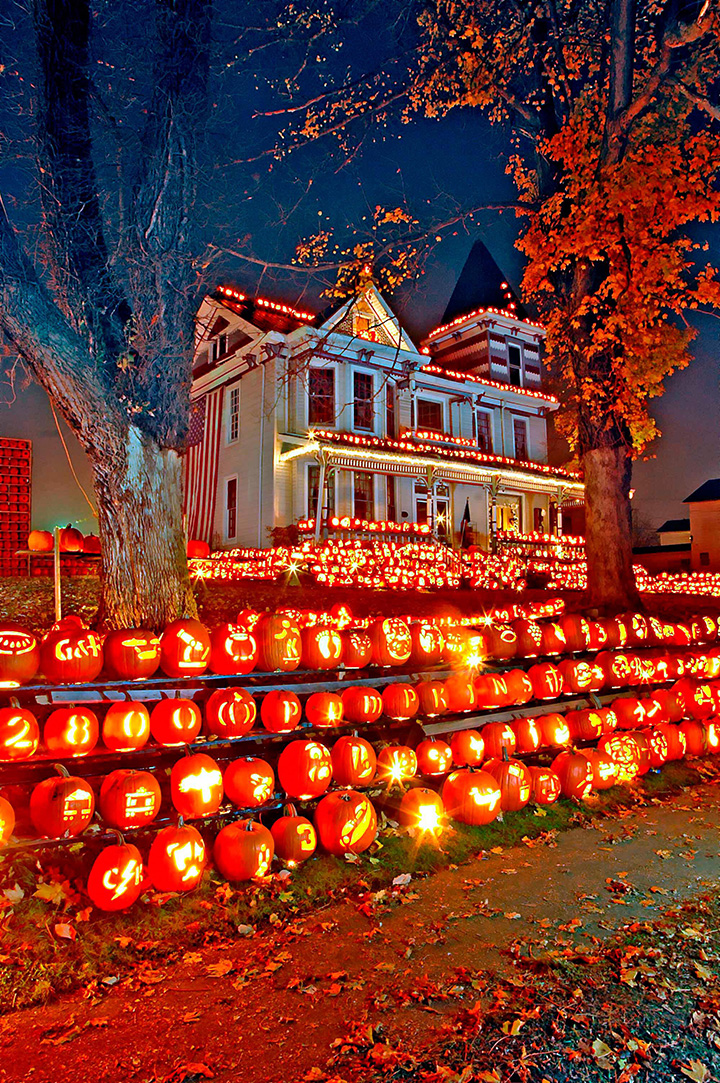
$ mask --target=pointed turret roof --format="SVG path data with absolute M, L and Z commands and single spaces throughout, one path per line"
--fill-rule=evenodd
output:
M 488 249 L 481 240 L 476 240 L 473 245 L 458 279 L 441 321 L 443 325 L 464 314 L 480 309 L 495 309 L 508 310 L 526 320 L 527 314 L 519 299 Z

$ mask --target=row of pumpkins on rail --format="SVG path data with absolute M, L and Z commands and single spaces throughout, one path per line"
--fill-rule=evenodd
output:
M 269 828 L 257 819 L 243 819 L 224 825 L 213 840 L 212 855 L 217 870 L 230 882 L 263 878 L 275 857 L 292 868 L 313 856 L 318 845 L 334 856 L 363 853 L 377 837 L 377 814 L 371 798 L 354 786 L 399 782 L 402 792 L 397 819 L 422 837 L 423 833 L 440 834 L 447 816 L 465 824 L 482 825 L 492 822 L 500 812 L 515 812 L 531 802 L 549 806 L 561 795 L 581 801 L 594 789 L 605 789 L 659 767 L 669 760 L 719 751 L 720 739 L 716 723 L 693 720 L 676 725 L 664 722 L 635 732 L 607 730 L 595 748 L 560 750 L 549 766 L 529 766 L 511 754 L 521 735 L 500 722 L 509 732 L 492 737 L 471 730 L 455 734 L 450 744 L 426 739 L 414 749 L 404 746 L 384 746 L 377 755 L 370 744 L 357 736 L 342 736 L 330 750 L 313 742 L 292 741 L 281 753 L 277 770 L 288 794 L 303 800 L 320 797 L 311 820 L 299 814 L 291 803 Z M 178 761 L 170 777 L 174 803 L 182 813 L 177 825 L 165 827 L 154 836 L 145 867 L 140 850 L 119 836 L 116 844 L 104 848 L 97 856 L 88 876 L 87 890 L 92 903 L 101 910 L 116 911 L 132 905 L 146 888 L 176 892 L 190 891 L 198 886 L 209 858 L 205 837 L 188 820 L 210 814 L 219 807 L 223 791 L 243 785 L 242 801 L 256 793 L 260 780 L 273 770 L 261 760 L 238 760 L 228 766 L 224 776 L 209 757 L 198 753 Z M 59 826 L 61 810 L 66 807 L 75 831 L 80 826 L 83 794 L 91 817 L 94 797 L 86 782 L 64 776 L 41 783 L 32 794 L 29 813 L 40 827 Z M 106 819 L 123 827 L 128 795 L 136 808 L 141 774 L 158 784 L 148 772 L 119 771 L 107 777 L 100 791 L 100 804 Z M 0 830 L 6 837 L 12 830 L 12 807 L 0 797 Z M 405 788 L 418 772 L 427 776 L 421 785 Z M 332 773 L 343 787 L 327 793 Z M 202 787 L 183 785 L 188 779 L 201 780 Z M 450 769 L 453 757 L 465 765 Z M 484 760 L 487 750 L 501 753 Z M 605 712 L 604 720 L 608 725 L 612 712 Z
M 245 611 L 239 614 L 236 624 L 224 624 L 210 631 L 200 622 L 189 617 L 172 622 L 160 636 L 146 629 L 115 630 L 104 635 L 88 628 L 77 615 L 60 619 L 40 641 L 33 633 L 11 622 L 0 625 L 0 685 L 20 685 L 30 681 L 39 673 L 54 684 L 86 683 L 97 679 L 104 671 L 110 679 L 129 680 L 151 678 L 158 670 L 172 678 L 203 675 L 207 670 L 217 674 L 246 674 L 254 670 L 290 672 L 301 667 L 312 670 L 408 665 L 431 666 L 444 662 L 455 666 L 476 665 L 487 658 L 497 660 L 646 646 L 685 646 L 716 641 L 720 625 L 714 617 L 703 615 L 681 625 L 638 614 L 592 622 L 572 613 L 551 621 L 518 620 L 510 624 L 487 624 L 481 628 L 443 627 L 426 620 L 409 623 L 399 617 L 372 620 L 367 629 L 341 629 L 330 614 L 311 614 L 316 622 L 301 628 L 295 614 Z
M 315 692 L 301 699 L 292 689 L 274 689 L 261 696 L 258 713 L 258 699 L 242 686 L 214 690 L 201 704 L 186 698 L 162 698 L 150 711 L 143 704 L 130 701 L 109 704 L 101 721 L 95 711 L 80 705 L 59 708 L 48 714 L 42 729 L 42 753 L 62 758 L 90 755 L 101 737 L 105 749 L 116 754 L 143 749 L 152 737 L 158 746 L 171 747 L 191 744 L 202 734 L 209 740 L 241 738 L 253 731 L 259 716 L 264 732 L 275 734 L 291 733 L 304 721 L 307 726 L 322 729 L 340 726 L 372 724 L 383 718 L 393 721 L 409 721 L 418 716 L 428 719 L 470 712 L 522 706 L 534 701 L 551 701 L 567 693 L 584 693 L 687 678 L 683 694 L 702 701 L 708 715 L 720 709 L 715 687 L 690 678 L 710 680 L 720 676 L 720 647 L 679 653 L 657 650 L 645 652 L 601 652 L 594 660 L 566 659 L 556 664 L 538 661 L 526 671 L 517 667 L 501 674 L 476 674 L 468 670 L 456 672 L 444 680 L 425 679 L 416 683 L 396 682 L 381 690 L 354 684 L 339 692 Z M 0 710 L 0 763 L 28 760 L 41 748 L 41 727 L 35 714 L 15 701 Z

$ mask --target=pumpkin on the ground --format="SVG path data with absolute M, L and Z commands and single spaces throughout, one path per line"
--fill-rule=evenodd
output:
M 499 786 L 493 775 L 484 770 L 472 771 L 465 769 L 460 769 L 450 773 L 443 782 L 440 795 L 447 813 L 455 820 L 470 825 L 482 825 L 490 823 L 497 818 L 500 808 L 501 795 Z
M 557 801 L 561 793 L 561 785 L 558 776 L 549 767 L 529 766 L 529 771 L 532 790 L 532 800 L 538 805 L 548 805 Z
M 592 765 L 588 758 L 579 752 L 568 750 L 559 754 L 553 761 L 551 767 L 560 780 L 563 796 L 580 800 L 588 796 L 593 786 L 593 770 Z
M 283 814 L 273 824 L 270 830 L 274 841 L 275 853 L 279 859 L 289 866 L 294 867 L 309 859 L 315 852 L 317 845 L 317 834 L 314 826 L 310 820 L 305 817 L 298 815 L 295 808 L 291 803 L 283 808 Z
M 389 745 L 382 748 L 377 754 L 377 760 L 376 775 L 379 780 L 387 784 L 398 783 L 403 783 L 415 776 L 418 767 L 415 751 L 407 746 L 401 745 Z
M 365 795 L 352 790 L 340 790 L 329 794 L 322 798 L 316 809 L 314 818 L 319 840 L 324 849 L 337 856 L 342 856 L 347 853 L 356 854 L 364 852 L 375 840 L 377 833 L 377 817 L 372 803 Z
M 529 803 L 532 790 L 531 778 L 527 766 L 519 760 L 510 759 L 506 751 L 502 757 L 486 761 L 483 768 L 495 778 L 500 788 L 501 796 L 501 807 L 503 811 L 518 811 Z
M 95 860 L 89 874 L 87 884 L 87 892 L 93 904 L 100 910 L 111 912 L 126 909 L 138 899 L 142 890 L 143 878 L 143 865 L 140 853 L 136 846 L 122 841 L 117 844 L 105 847 Z
M 442 824 L 445 810 L 441 797 L 433 790 L 422 787 L 416 787 L 406 791 L 401 800 L 398 816 L 400 823 L 408 827 L 438 835 L 442 829 Z
M 181 823 L 176 826 L 169 826 L 156 833 L 150 848 L 148 863 L 148 872 L 153 885 L 158 890 L 164 892 L 183 892 L 193 890 L 200 883 L 207 860 L 206 848 L 202 836 L 193 826 Z
M 415 751 L 418 765 L 418 772 L 423 775 L 433 776 L 447 773 L 453 767 L 453 761 L 451 748 L 445 741 L 434 738 L 428 738 L 418 744 Z
M 229 881 L 244 881 L 261 878 L 268 872 L 274 855 L 274 843 L 272 833 L 261 824 L 252 820 L 241 820 L 227 825 L 221 829 L 216 838 L 213 849 L 213 859 L 220 873 Z

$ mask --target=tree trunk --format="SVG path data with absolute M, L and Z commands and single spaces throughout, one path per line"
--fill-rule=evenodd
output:
M 185 533 L 182 520 L 182 462 L 177 451 L 160 447 L 150 438 L 133 426 L 123 433 L 107 432 L 99 448 L 87 448 L 94 477 L 102 551 L 103 584 L 99 618 L 107 628 L 146 627 L 162 630 L 169 622 L 185 614 L 195 615 L 196 607 L 187 569 Z
M 631 460 L 627 449 L 623 444 L 616 446 L 602 446 L 585 451 L 582 457 L 585 486 L 586 526 L 586 549 L 588 573 L 588 603 L 607 612 L 617 612 L 640 606 L 640 601 L 632 568 L 631 514 L 630 503 Z

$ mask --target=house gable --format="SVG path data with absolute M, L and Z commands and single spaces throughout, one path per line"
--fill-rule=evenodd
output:
M 395 349 L 415 353 L 416 349 L 410 338 L 401 326 L 398 318 L 381 295 L 375 286 L 371 285 L 331 314 L 320 327 L 320 331 L 326 333 L 332 332 L 385 345 Z

